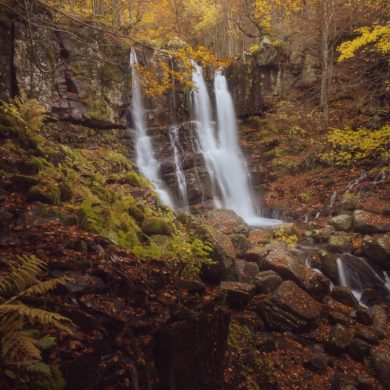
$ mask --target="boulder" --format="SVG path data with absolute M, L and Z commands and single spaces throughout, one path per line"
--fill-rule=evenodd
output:
M 259 293 L 268 293 L 273 291 L 274 290 L 281 284 L 283 280 L 282 279 L 276 272 L 269 270 L 270 271 L 265 271 L 258 273 L 254 280 L 254 284 L 256 288 L 256 292 Z
M 300 285 L 315 299 L 320 301 L 329 293 L 330 289 L 330 283 L 329 279 L 319 272 L 310 268 L 305 268 L 304 278 L 300 281 Z
M 355 338 L 348 347 L 347 349 L 349 354 L 356 360 L 361 361 L 368 354 L 370 350 L 370 346 L 368 343 L 361 339 L 357 338 Z
M 332 218 L 330 222 L 331 225 L 337 230 L 344 231 L 349 231 L 352 225 L 352 218 L 350 215 L 344 214 L 343 215 L 339 215 Z
M 248 250 L 252 247 L 252 245 L 248 239 L 242 234 L 230 234 L 229 237 L 236 251 L 238 257 L 243 257 Z
M 70 280 L 62 286 L 69 293 L 79 295 L 87 294 L 92 293 L 101 292 L 107 289 L 107 285 L 100 278 L 90 275 L 83 275 L 79 273 L 75 272 L 68 272 L 61 274 L 57 272 L 53 273 L 57 277 L 62 276 L 66 276 Z
M 371 325 L 372 323 L 373 318 L 372 317 L 369 310 L 367 308 L 360 306 L 359 306 L 356 311 L 356 320 L 360 323 L 366 325 Z
M 61 194 L 58 185 L 33 185 L 29 190 L 26 197 L 27 201 L 32 202 L 37 201 L 48 204 L 60 204 Z
M 379 343 L 379 339 L 377 335 L 375 333 L 368 329 L 364 328 L 360 328 L 356 331 L 355 336 L 355 337 L 360 339 L 372 345 L 378 345 Z
M 163 219 L 164 218 L 154 217 L 150 217 L 146 219 L 145 219 L 142 225 L 142 232 L 147 235 L 149 236 L 156 235 L 164 235 L 168 236 L 172 234 L 172 229 L 168 222 Z
M 359 306 L 359 304 L 357 300 L 349 288 L 342 286 L 335 286 L 332 291 L 331 296 L 336 300 L 350 307 L 351 307 L 355 308 Z
M 371 364 L 376 374 L 378 379 L 383 385 L 385 389 L 390 389 L 390 349 L 387 347 L 382 347 L 379 346 L 371 348 L 370 352 L 370 356 Z
M 344 326 L 340 324 L 336 324 L 329 333 L 328 340 L 328 346 L 332 352 L 339 353 L 343 351 L 351 344 L 352 340 L 352 334 L 350 330 Z
M 339 276 L 337 264 L 337 259 L 334 254 L 331 253 L 325 250 L 321 250 L 319 253 L 320 260 L 321 264 L 321 268 L 320 268 L 323 273 L 335 283 L 338 281 Z
M 214 283 L 218 283 L 222 280 L 227 280 L 234 281 L 238 279 L 237 267 L 235 265 L 235 250 L 228 236 L 218 230 L 207 231 L 207 237 L 202 237 L 209 241 L 213 248 L 209 256 L 214 263 L 210 265 L 203 265 L 201 272 L 201 277 L 203 281 Z
M 312 325 L 317 318 L 319 318 L 321 311 L 321 305 L 309 296 L 305 291 L 300 288 L 292 281 L 284 281 L 273 293 L 271 297 L 260 304 L 258 308 L 259 313 L 271 329 L 281 331 L 294 331 L 302 329 Z
M 336 324 L 341 324 L 347 327 L 350 325 L 350 321 L 349 317 L 342 313 L 336 310 L 329 310 L 328 314 L 328 318 L 329 322 L 335 325 Z
M 213 210 L 209 210 L 202 216 L 206 224 L 215 228 L 228 235 L 233 234 L 243 234 L 246 238 L 249 234 L 249 228 L 245 221 L 232 210 L 218 209 Z
M 175 281 L 175 286 L 178 288 L 184 289 L 190 293 L 195 294 L 203 294 L 206 288 L 205 284 L 203 282 L 196 280 L 190 280 L 180 279 Z
M 243 254 L 242 258 L 249 262 L 255 262 L 260 265 L 263 259 L 266 255 L 267 254 L 266 250 L 263 247 L 255 246 L 251 248 L 244 254 Z
M 370 308 L 370 315 L 372 316 L 373 322 L 373 326 L 380 329 L 385 329 L 385 328 L 387 324 L 387 315 L 386 310 L 383 306 L 379 305 L 375 305 Z
M 362 246 L 362 250 L 365 255 L 370 259 L 376 263 L 390 270 L 390 234 L 386 234 L 378 238 L 376 238 L 366 235 L 363 240 Z
M 254 294 L 254 286 L 248 283 L 240 282 L 233 282 L 223 281 L 220 286 L 221 290 L 226 294 L 226 299 L 227 303 L 230 308 L 239 310 L 245 308 Z
M 352 217 L 353 219 L 353 230 L 360 233 L 383 233 L 390 232 L 390 217 L 378 215 L 361 210 L 355 210 Z
M 352 239 L 352 237 L 348 236 L 341 236 L 331 235 L 328 241 L 328 249 L 332 251 L 341 252 L 351 252 L 353 248 Z
M 284 279 L 288 279 L 298 283 L 305 278 L 305 267 L 304 263 L 291 254 L 286 250 L 286 245 L 277 243 L 268 245 L 264 248 L 268 252 L 264 258 L 260 261 L 259 267 L 261 271 L 272 270 L 276 272 Z
M 244 260 L 238 260 L 237 259 L 236 264 L 238 271 L 238 281 L 242 282 L 253 283 L 256 277 L 259 272 L 259 269 L 257 264 L 253 262 L 248 262 Z
M 309 357 L 305 365 L 310 369 L 311 369 L 316 372 L 320 373 L 324 371 L 329 364 L 329 358 L 325 353 L 321 352 L 313 352 Z

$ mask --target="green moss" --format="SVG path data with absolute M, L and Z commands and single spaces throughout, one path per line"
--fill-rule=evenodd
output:
M 139 239 L 137 234 L 135 231 L 131 231 L 125 232 L 119 229 L 118 234 L 118 245 L 125 248 L 131 249 L 135 247 L 137 245 L 139 245 Z
M 27 194 L 27 201 L 38 201 L 44 203 L 51 204 L 55 205 L 60 203 L 61 194 L 59 189 L 56 184 L 43 184 L 39 185 L 32 186 Z
M 104 218 L 100 215 L 98 211 L 91 203 L 87 201 L 83 201 L 81 205 L 75 209 L 75 213 L 77 217 L 79 225 L 84 228 L 91 231 L 99 234 L 102 233 L 104 224 Z
M 172 234 L 172 228 L 163 218 L 155 217 L 149 217 L 144 221 L 142 225 L 142 229 L 143 233 L 149 236 L 156 235 L 168 235 L 168 236 Z
M 93 185 L 91 188 L 91 192 L 98 197 L 101 201 L 106 202 L 110 204 L 114 202 L 116 198 L 115 193 L 111 190 L 99 185 Z

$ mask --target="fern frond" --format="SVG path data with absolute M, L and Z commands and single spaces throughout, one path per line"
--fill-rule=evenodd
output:
M 37 275 L 42 272 L 46 269 L 44 262 L 33 255 L 29 256 L 23 255 L 18 257 L 18 262 L 11 263 L 11 270 L 4 275 L 0 280 L 0 293 L 4 293 L 16 288 L 17 292 L 21 292 L 25 290 L 37 282 Z
M 18 360 L 22 357 L 24 359 L 41 359 L 41 353 L 35 344 L 35 340 L 28 331 L 22 330 L 16 331 L 10 331 L 2 335 L 2 356 L 8 360 Z
M 66 332 L 73 333 L 70 327 L 72 324 L 71 320 L 57 313 L 49 312 L 41 309 L 33 308 L 21 303 L 16 303 L 14 304 L 4 304 L 0 305 L 0 316 L 15 313 L 25 318 L 29 323 L 42 325 L 43 326 L 53 327 Z
M 62 278 L 51 279 L 43 282 L 39 282 L 36 284 L 21 292 L 17 295 L 6 302 L 8 303 L 12 302 L 19 298 L 43 295 L 55 289 L 59 286 L 67 283 L 70 279 L 66 277 L 60 277 Z

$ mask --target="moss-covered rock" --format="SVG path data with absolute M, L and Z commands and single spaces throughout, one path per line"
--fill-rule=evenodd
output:
M 48 167 L 50 164 L 45 158 L 41 157 L 35 157 L 35 156 L 28 159 L 21 164 L 20 169 L 23 173 L 28 174 L 32 174 L 30 175 L 36 174 Z
M 119 246 L 126 248 L 132 249 L 133 248 L 137 245 L 139 244 L 139 239 L 137 233 L 132 230 L 127 232 L 119 231 L 118 238 L 118 242 Z
M 37 178 L 29 176 L 23 175 L 14 175 L 13 177 L 13 181 L 17 187 L 18 188 L 22 190 L 26 190 L 38 184 L 39 184 L 39 180 Z
M 130 205 L 127 210 L 128 213 L 137 223 L 142 224 L 145 214 L 144 216 L 144 211 L 142 205 L 134 204 L 135 205 Z
M 66 183 L 62 183 L 59 185 L 60 195 L 60 200 L 63 202 L 68 202 L 72 200 L 73 195 L 73 191 L 71 187 L 71 186 Z
M 113 203 L 116 199 L 115 194 L 113 191 L 107 188 L 103 187 L 99 185 L 93 185 L 91 188 L 91 192 L 98 197 L 101 201 L 109 203 Z
M 142 232 L 145 234 L 149 236 L 156 235 L 171 235 L 172 233 L 172 228 L 163 218 L 155 217 L 150 217 L 146 219 L 145 220 L 142 225 Z
M 61 195 L 60 191 L 57 185 L 51 185 L 45 184 L 47 185 L 35 185 L 28 190 L 27 197 L 27 201 L 38 201 L 43 203 L 52 204 L 60 204 Z

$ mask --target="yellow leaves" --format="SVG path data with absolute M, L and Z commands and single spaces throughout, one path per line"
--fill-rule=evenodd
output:
M 271 28 L 271 23 L 273 15 L 277 14 L 277 15 L 286 19 L 290 18 L 294 13 L 301 11 L 305 4 L 305 2 L 301 0 L 255 0 L 254 13 L 255 18 L 258 22 L 260 27 L 267 29 Z
M 390 158 L 390 154 L 389 150 L 390 144 L 390 125 L 386 125 L 377 130 L 370 130 L 362 128 L 357 130 L 345 129 L 331 129 L 327 137 L 327 140 L 331 147 L 330 151 L 323 153 L 319 156 L 321 160 L 330 163 L 341 166 L 347 166 L 374 158 L 380 160 L 385 161 Z
M 377 24 L 372 27 L 361 27 L 355 31 L 361 35 L 354 39 L 343 43 L 337 48 L 340 53 L 339 62 L 343 61 L 354 57 L 359 50 L 365 48 L 370 44 L 370 51 L 377 52 L 381 54 L 387 54 L 390 50 L 390 23 L 386 25 L 381 25 Z
M 170 57 L 175 60 L 175 68 L 169 66 L 165 61 L 161 60 L 158 63 L 159 72 L 150 71 L 138 65 L 138 71 L 142 85 L 143 93 L 149 96 L 156 96 L 161 95 L 166 92 L 169 88 L 173 88 L 177 85 L 182 87 L 192 88 L 192 70 L 193 72 L 192 59 L 200 64 L 205 68 L 210 67 L 213 69 L 224 69 L 230 62 L 228 59 L 217 59 L 212 52 L 203 46 L 193 47 L 187 45 L 175 51 L 169 51 Z

